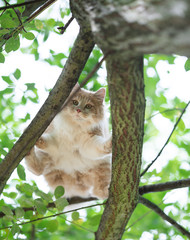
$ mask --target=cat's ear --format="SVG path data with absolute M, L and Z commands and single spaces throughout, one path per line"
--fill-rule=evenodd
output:
M 104 88 L 102 88 L 98 90 L 95 94 L 96 97 L 103 102 L 103 101 L 105 97 L 106 89 Z

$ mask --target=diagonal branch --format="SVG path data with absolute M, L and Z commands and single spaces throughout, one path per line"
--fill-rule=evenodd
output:
M 21 3 L 11 4 L 1 7 L 0 6 L 0 11 L 6 10 L 9 9 L 17 8 L 23 6 L 30 5 L 31 4 L 35 4 L 37 2 L 44 2 L 44 0 L 32 0 L 34 1 L 30 1 Z
M 64 26 L 56 28 L 60 31 L 60 34 L 63 34 L 71 23 L 73 21 L 74 17 L 72 16 Z
M 163 146 L 156 157 L 143 171 L 140 176 L 142 177 L 154 163 L 159 157 L 168 143 L 175 130 L 181 119 L 186 110 L 190 103 L 190 100 L 186 105 L 182 112 L 181 112 L 180 116 L 176 122 L 168 138 Z
M 139 194 L 141 195 L 152 192 L 158 192 L 170 190 L 187 187 L 190 187 L 190 179 L 184 179 L 182 180 L 174 181 L 163 183 L 150 185 L 146 185 L 139 187 Z M 76 204 L 98 200 L 99 199 L 93 198 L 86 198 L 74 197 L 72 198 L 67 200 L 70 206 L 74 204 Z M 36 209 L 33 207 L 27 207 L 25 208 L 22 209 L 26 212 L 29 211 L 33 211 Z M 54 203 L 55 202 L 51 202 L 45 207 L 50 208 L 54 208 L 56 207 Z M 2 218 L 5 214 L 2 212 L 0 212 L 0 218 Z M 14 215 L 15 214 L 15 210 L 13 209 L 12 211 Z
M 190 187 L 190 178 L 186 179 L 184 179 L 176 181 L 167 182 L 158 184 L 146 185 L 139 187 L 139 194 L 141 195 L 152 192 L 157 192 L 171 190 L 180 188 L 189 187 Z
M 88 198 L 84 199 L 79 197 L 74 197 L 70 199 L 67 199 L 67 200 L 69 204 L 69 206 L 81 203 L 84 203 L 97 200 L 99 199 L 95 198 Z M 31 211 L 36 211 L 36 208 L 34 207 L 26 207 L 22 208 L 24 210 L 24 212 Z M 56 208 L 56 206 L 54 202 L 50 202 L 46 207 L 47 209 L 52 208 Z M 0 218 L 4 217 L 6 215 L 2 212 L 0 212 Z M 15 209 L 12 209 L 13 215 L 15 215 Z M 75 211 L 76 211 L 76 209 L 72 210 Z
M 50 93 L 49 96 L 44 104 L 41 108 L 36 116 L 28 127 L 7 155 L 0 165 L 0 193 L 2 192 L 4 187 L 6 183 L 13 171 L 42 134 L 58 112 L 76 83 L 93 48 L 94 42 L 91 33 L 89 29 L 85 28 L 85 31 L 81 30 L 80 31 L 67 61 L 63 70 L 54 87 Z
M 188 237 L 190 240 L 190 232 L 189 232 L 179 224 L 173 219 L 164 213 L 165 212 L 158 207 L 158 206 L 147 199 L 142 197 L 143 196 L 139 196 L 139 202 L 147 207 L 151 209 L 155 212 L 162 218 L 167 221 L 172 225 L 179 231 L 184 235 Z

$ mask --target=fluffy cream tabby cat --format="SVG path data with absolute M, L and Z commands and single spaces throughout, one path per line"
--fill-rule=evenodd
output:
M 105 108 L 104 104 L 105 90 L 103 87 L 96 92 L 88 91 L 81 88 L 71 99 L 69 99 L 66 105 L 56 116 L 47 129 L 39 139 L 36 144 L 25 158 L 25 161 L 30 171 L 37 175 L 44 175 L 45 179 L 52 190 L 61 184 L 65 189 L 65 197 L 71 198 L 69 197 L 77 196 L 85 198 L 91 196 L 103 199 L 108 198 L 108 190 L 111 174 L 111 137 L 108 130 L 108 122 L 105 115 Z M 78 85 L 76 85 L 72 92 L 73 92 Z

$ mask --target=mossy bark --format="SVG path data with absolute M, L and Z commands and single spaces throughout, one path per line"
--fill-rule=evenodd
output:
M 128 60 L 116 58 L 114 56 L 110 56 L 107 61 L 108 79 L 111 107 L 112 118 L 113 140 L 112 179 L 109 194 L 109 198 L 106 205 L 96 237 L 97 240 L 104 239 L 109 240 L 121 239 L 123 232 L 128 221 L 138 202 L 138 194 L 140 173 L 141 161 L 141 157 L 143 138 L 145 101 L 144 94 L 143 71 L 143 61 L 142 57 Z

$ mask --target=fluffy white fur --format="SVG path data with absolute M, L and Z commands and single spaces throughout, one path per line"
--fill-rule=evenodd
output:
M 71 99 L 63 109 L 54 119 L 48 128 L 25 159 L 28 167 L 31 171 L 37 175 L 43 174 L 48 182 L 51 188 L 55 188 L 58 185 L 64 185 L 67 197 L 78 196 L 84 197 L 95 196 L 102 198 L 107 197 L 110 178 L 111 139 L 108 129 L 108 120 L 106 119 L 104 103 L 105 89 L 101 89 L 95 93 L 84 89 L 80 89 L 76 96 Z M 78 106 L 74 106 L 72 102 L 74 98 L 79 102 Z M 91 109 L 87 109 L 86 104 L 90 104 Z M 56 182 L 56 178 L 64 179 Z M 104 171 L 105 168 L 105 173 L 98 173 L 98 171 Z M 79 187 L 77 181 L 81 182 Z M 101 178 L 105 183 L 105 184 L 101 182 Z M 55 178 L 53 175 L 55 171 Z M 49 177 L 51 174 L 51 180 Z

